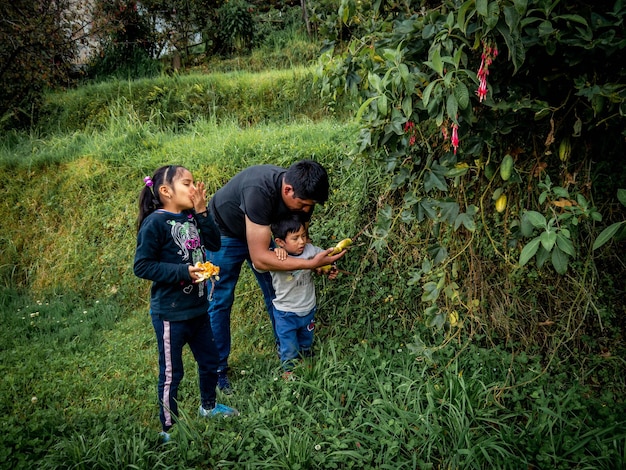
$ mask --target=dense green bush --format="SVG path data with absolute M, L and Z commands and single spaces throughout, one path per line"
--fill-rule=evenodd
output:
M 626 10 L 622 2 L 487 1 L 446 2 L 436 5 L 389 2 L 357 2 L 343 1 L 338 20 L 361 29 L 361 35 L 343 47 L 337 42 L 336 54 L 328 53 L 318 76 L 328 99 L 347 93 L 359 99 L 362 128 L 353 154 L 363 154 L 386 169 L 392 178 L 374 230 L 376 248 L 382 251 L 400 243 L 413 245 L 420 253 L 409 273 L 409 284 L 420 298 L 426 324 L 440 329 L 461 322 L 468 333 L 482 331 L 515 347 L 540 347 L 552 352 L 570 342 L 591 353 L 601 353 L 606 343 L 586 340 L 598 334 L 608 336 L 615 349 L 626 331 L 622 318 L 626 308 L 618 279 L 624 277 L 624 267 L 617 254 L 623 252 L 624 237 L 598 251 L 592 248 L 603 227 L 626 220 L 626 211 L 616 195 L 626 187 L 624 124 L 626 94 L 624 69 L 613 66 L 626 60 L 626 48 L 620 33 Z

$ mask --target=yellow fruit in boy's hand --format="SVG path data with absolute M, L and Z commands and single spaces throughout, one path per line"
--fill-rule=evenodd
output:
M 349 238 L 347 238 L 342 240 L 334 247 L 332 252 L 330 252 L 328 256 L 332 256 L 339 253 L 344 250 L 348 248 L 352 243 L 352 240 Z

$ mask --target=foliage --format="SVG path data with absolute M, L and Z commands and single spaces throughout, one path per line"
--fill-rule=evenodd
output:
M 540 344 L 549 350 L 581 339 L 581 332 L 597 330 L 587 310 L 603 292 L 606 272 L 597 272 L 591 248 L 603 215 L 598 206 L 607 206 L 626 179 L 623 169 L 625 97 L 624 70 L 613 65 L 625 61 L 625 45 L 620 34 L 626 9 L 622 2 L 553 2 L 545 0 L 438 2 L 358 2 L 343 0 L 337 19 L 361 34 L 346 44 L 335 43 L 336 51 L 328 51 L 319 62 L 318 79 L 328 101 L 348 93 L 360 100 L 361 131 L 353 153 L 365 155 L 388 171 L 392 178 L 372 234 L 374 247 L 383 251 L 408 234 L 421 251 L 407 282 L 421 295 L 423 318 L 427 324 L 441 329 L 461 323 L 468 333 L 483 331 L 520 344 Z M 536 324 L 556 325 L 556 332 L 538 332 Z M 612 264 L 609 277 L 625 270 L 622 262 Z M 560 275 L 572 274 L 556 285 L 549 266 Z M 608 215 L 623 220 L 619 209 Z M 578 303 L 588 294 L 590 303 Z
M 52 2 L 33 2 L 29 0 L 16 0 L 1 3 L 0 8 L 0 75 L 0 128 L 23 127 L 30 125 L 36 118 L 42 94 L 48 87 L 61 85 L 66 86 L 70 83 L 70 75 L 73 60 L 77 53 L 77 42 L 83 35 L 82 26 L 78 9 L 70 9 L 70 0 L 63 0 Z
M 174 48 L 178 53 L 186 57 L 190 55 L 190 46 L 196 45 L 198 34 L 202 36 L 201 42 L 203 42 L 207 51 L 215 49 L 219 29 L 218 10 L 224 4 L 224 0 L 142 0 L 141 4 L 146 16 L 151 18 L 153 35 L 157 36 L 157 41 L 161 46 L 161 52 L 169 46 Z
M 242 53 L 248 51 L 251 46 L 255 33 L 255 24 L 252 13 L 254 8 L 245 0 L 230 0 L 223 5 L 218 9 L 219 26 L 219 38 L 222 52 L 227 53 Z
M 157 51 L 156 39 L 155 34 L 145 15 L 141 14 L 140 8 L 135 0 L 96 1 L 94 26 L 98 31 L 98 53 L 91 57 L 86 71 L 88 78 L 100 80 L 111 77 L 125 78 L 130 77 L 137 78 L 158 74 L 159 64 L 155 62 Z

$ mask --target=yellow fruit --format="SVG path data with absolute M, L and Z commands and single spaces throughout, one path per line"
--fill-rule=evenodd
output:
M 569 138 L 565 137 L 561 142 L 559 146 L 559 152 L 558 150 L 560 161 L 564 162 L 568 160 L 571 153 L 571 144 Z
M 203 269 L 199 273 L 201 277 L 194 282 L 201 282 L 208 279 L 213 278 L 216 280 L 219 280 L 219 276 L 220 268 L 212 264 L 212 263 L 208 261 L 204 263 L 198 262 L 194 265 Z
M 455 326 L 457 326 L 459 320 L 458 313 L 455 311 L 453 311 L 449 313 L 448 318 L 450 325 L 454 327 Z
M 332 256 L 339 253 L 344 250 L 348 248 L 352 243 L 352 240 L 349 238 L 347 238 L 342 240 L 334 247 L 332 252 L 330 252 L 328 256 Z
M 503 194 L 496 200 L 495 207 L 497 211 L 497 212 L 501 213 L 505 210 L 507 202 L 507 198 L 505 194 Z

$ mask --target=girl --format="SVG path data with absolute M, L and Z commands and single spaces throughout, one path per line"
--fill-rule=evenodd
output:
M 145 186 L 140 194 L 139 207 L 137 245 L 134 263 L 134 272 L 138 277 L 153 281 L 151 290 L 150 311 L 157 339 L 159 355 L 159 367 L 158 394 L 162 427 L 161 438 L 164 443 L 170 440 L 169 431 L 177 416 L 177 394 L 179 385 L 184 375 L 182 353 L 183 346 L 188 343 L 198 365 L 199 384 L 201 400 L 199 414 L 204 417 L 218 415 L 231 416 L 240 414 L 235 409 L 216 403 L 216 392 L 218 356 L 207 311 L 208 307 L 207 285 L 202 281 L 201 268 L 195 266 L 197 262 L 205 262 L 205 249 L 213 251 L 220 249 L 220 233 L 207 207 L 205 184 L 200 181 L 196 187 L 191 173 L 184 166 L 168 165 L 158 169 L 153 176 L 144 178 Z

